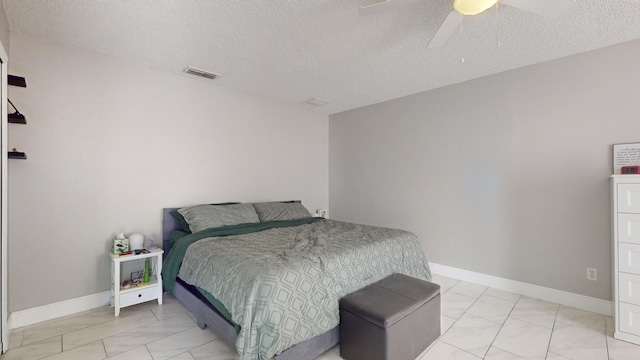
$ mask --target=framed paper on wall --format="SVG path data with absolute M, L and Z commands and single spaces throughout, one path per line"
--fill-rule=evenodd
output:
M 613 144 L 613 174 L 621 174 L 621 167 L 626 166 L 640 165 L 640 143 L 625 143 L 621 144 Z

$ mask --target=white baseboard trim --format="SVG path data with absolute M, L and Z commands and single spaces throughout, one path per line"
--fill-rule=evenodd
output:
M 55 303 L 18 311 L 13 312 L 9 314 L 9 328 L 13 329 L 77 313 L 104 306 L 110 303 L 110 291 L 107 291 L 99 293 L 63 301 Z
M 429 263 L 431 271 L 436 274 L 481 285 L 515 293 L 555 303 L 609 316 L 613 313 L 611 301 L 604 300 L 564 291 L 531 284 L 498 277 L 453 267 L 433 263 Z
M 429 263 L 431 271 L 436 274 L 523 295 L 609 316 L 612 316 L 612 302 L 582 295 L 489 275 L 434 263 Z M 85 311 L 110 304 L 110 290 L 100 293 L 14 312 L 9 314 L 9 328 L 13 329 Z

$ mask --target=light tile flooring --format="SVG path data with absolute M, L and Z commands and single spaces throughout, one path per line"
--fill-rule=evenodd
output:
M 433 280 L 442 286 L 442 335 L 419 360 L 477 359 L 508 360 L 536 359 L 556 360 L 574 359 L 579 360 L 595 359 L 640 360 L 640 346 L 613 339 L 611 318 L 609 317 L 436 275 Z M 107 358 L 117 360 L 194 360 L 206 359 L 219 360 L 236 359 L 236 353 L 207 329 L 202 331 L 197 327 L 192 315 L 170 294 L 165 294 L 164 306 L 151 302 L 122 309 L 120 318 L 114 318 L 112 308 L 106 307 L 13 330 L 10 340 L 10 349 L 0 360 L 72 359 L 83 360 L 99 360 Z M 340 360 L 338 345 L 321 356 L 320 360 Z

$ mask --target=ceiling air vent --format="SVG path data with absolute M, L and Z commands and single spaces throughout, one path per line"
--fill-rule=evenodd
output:
M 317 107 L 329 104 L 329 101 L 323 99 L 317 98 L 313 97 L 315 98 L 312 98 L 303 102 L 302 103 L 302 104 L 314 107 Z
M 217 74 L 199 69 L 192 67 L 187 67 L 184 72 L 190 74 L 210 79 L 215 79 L 221 75 Z

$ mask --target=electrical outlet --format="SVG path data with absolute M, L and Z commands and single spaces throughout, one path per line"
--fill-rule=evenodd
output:
M 587 268 L 587 278 L 588 280 L 597 281 L 597 269 L 595 268 Z

